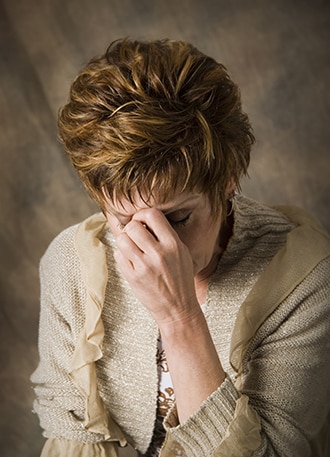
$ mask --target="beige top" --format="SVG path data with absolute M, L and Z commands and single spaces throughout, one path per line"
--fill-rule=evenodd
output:
M 174 407 L 164 421 L 167 433 L 160 457 L 173 456 L 178 450 L 188 457 L 223 456 L 255 457 L 280 455 L 326 457 L 325 444 L 321 447 L 321 439 L 325 440 L 326 419 L 330 409 L 330 312 L 329 297 L 330 285 L 329 238 L 313 219 L 296 209 L 273 210 L 243 197 L 238 197 L 235 212 L 234 233 L 211 281 L 206 304 L 205 315 L 219 355 L 223 349 L 223 329 L 226 312 L 235 302 L 240 304 L 234 328 L 225 330 L 231 334 L 231 350 L 225 357 L 228 361 L 227 379 L 184 424 L 179 424 Z M 127 284 L 117 271 L 113 258 L 114 240 L 102 215 L 94 215 L 78 226 L 66 230 L 51 244 L 41 263 L 40 365 L 32 377 L 37 395 L 35 406 L 47 439 L 42 456 L 115 456 L 118 442 L 123 446 L 128 439 L 141 453 L 146 452 L 152 436 L 155 417 L 158 379 L 155 358 L 158 332 L 155 324 L 142 305 L 133 297 Z M 132 370 L 141 374 L 133 385 L 130 374 Z M 287 213 L 292 223 L 282 214 Z

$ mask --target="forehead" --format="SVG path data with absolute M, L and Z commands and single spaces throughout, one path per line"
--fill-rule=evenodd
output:
M 136 192 L 133 196 L 132 201 L 127 199 L 118 199 L 114 198 L 113 200 L 107 202 L 107 209 L 118 215 L 133 216 L 138 210 L 149 208 L 154 208 L 158 209 L 166 214 L 167 213 L 173 212 L 187 206 L 188 207 L 194 206 L 202 198 L 202 194 L 190 192 L 185 192 L 178 195 L 175 195 L 167 200 L 163 198 L 159 201 L 156 197 L 144 198 Z

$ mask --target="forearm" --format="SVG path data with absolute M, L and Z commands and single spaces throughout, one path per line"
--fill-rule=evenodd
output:
M 179 421 L 182 423 L 192 414 L 196 411 L 203 402 L 221 385 L 225 378 L 225 374 L 215 348 L 205 319 L 202 310 L 197 314 L 184 320 L 176 321 L 175 323 L 166 325 L 160 329 L 167 360 L 174 388 Z

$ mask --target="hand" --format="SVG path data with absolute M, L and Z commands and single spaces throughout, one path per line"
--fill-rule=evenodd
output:
M 183 322 L 192 318 L 201 311 L 197 299 L 194 285 L 193 262 L 187 246 L 183 243 L 162 212 L 151 208 L 138 211 L 117 237 L 117 250 L 115 255 L 120 271 L 129 283 L 135 295 L 148 310 L 160 328 L 165 325 L 174 323 L 178 321 Z

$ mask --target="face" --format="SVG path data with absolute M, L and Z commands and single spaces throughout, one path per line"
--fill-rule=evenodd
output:
M 211 208 L 208 197 L 204 194 L 200 194 L 187 192 L 188 193 L 181 193 L 165 203 L 159 204 L 153 198 L 147 205 L 140 196 L 136 195 L 134 199 L 134 204 L 128 201 L 122 201 L 108 202 L 106 210 L 106 216 L 110 227 L 115 236 L 119 234 L 133 217 L 137 213 L 143 209 L 154 208 L 162 212 L 166 217 L 165 223 L 169 224 L 177 234 L 183 243 L 188 247 L 193 261 L 195 278 L 200 279 L 206 278 L 212 274 L 217 265 L 218 257 L 221 252 L 219 244 L 219 237 L 221 222 L 221 213 L 215 216 L 211 212 Z

